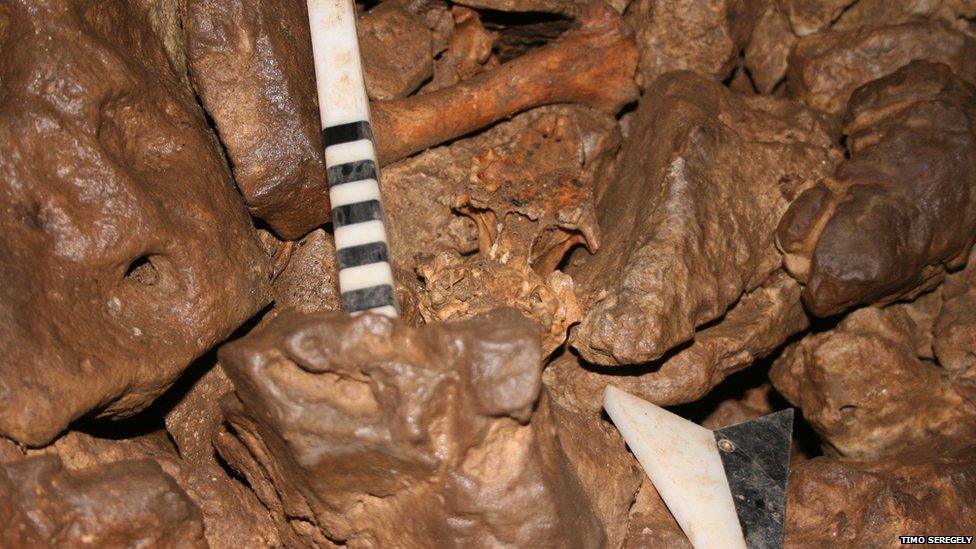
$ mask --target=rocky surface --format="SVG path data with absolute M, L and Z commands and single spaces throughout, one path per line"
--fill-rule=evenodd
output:
M 0 284 L 0 385 L 4 403 L 0 410 L 0 433 L 27 444 L 45 444 L 81 414 L 122 415 L 134 413 L 160 395 L 191 361 L 224 338 L 269 301 L 268 264 L 200 109 L 175 74 L 162 45 L 137 3 L 118 2 L 107 5 L 52 0 L 43 2 L 11 2 L 4 5 L 0 39 L 5 61 L 0 66 L 0 170 L 0 205 L 7 214 L 0 216 L 2 280 Z
M 607 189 L 598 200 L 598 217 L 603 237 L 601 252 L 594 256 L 578 257 L 567 271 L 576 279 L 586 311 L 582 323 L 572 332 L 571 343 L 586 360 L 604 365 L 631 364 L 658 359 L 672 348 L 692 338 L 696 327 L 718 318 L 746 292 L 759 286 L 777 269 L 781 259 L 773 243 L 772 232 L 791 199 L 832 170 L 841 157 L 833 146 L 833 125 L 820 114 L 781 100 L 741 97 L 704 78 L 685 72 L 663 77 L 646 95 L 636 114 L 616 172 L 608 175 Z
M 976 237 L 976 133 L 973 120 L 976 112 L 976 88 L 952 74 L 946 65 L 915 62 L 856 91 L 847 110 L 845 133 L 850 156 L 832 176 L 803 193 L 790 207 L 777 230 L 778 243 L 785 253 L 784 263 L 789 272 L 805 284 L 803 297 L 808 309 L 820 316 L 829 316 L 857 304 L 884 303 L 915 296 L 939 283 L 946 270 L 963 266 Z
M 372 314 L 351 318 L 341 315 L 284 313 L 253 334 L 222 349 L 221 360 L 234 383 L 239 401 L 228 401 L 227 412 L 234 435 L 220 444 L 221 454 L 245 475 L 282 524 L 288 516 L 294 537 L 316 543 L 337 542 L 353 545 L 379 544 L 478 543 L 529 545 L 598 544 L 605 534 L 565 456 L 553 438 L 551 410 L 545 397 L 540 398 L 541 349 L 531 324 L 516 312 L 502 310 L 473 320 L 415 329 Z
M 136 546 L 171 547 L 207 547 L 200 510 L 159 466 L 151 460 L 134 460 L 75 470 L 66 469 L 57 456 L 40 456 L 0 465 L 0 525 L 0 535 L 10 546 L 109 547 Z
M 909 532 L 972 532 L 976 527 L 976 468 L 973 461 L 974 452 L 972 446 L 961 444 L 948 453 L 923 449 L 900 457 L 870 462 L 847 461 L 824 457 L 812 459 L 795 467 L 789 481 L 785 546 L 802 547 L 845 546 L 869 547 L 890 545 Z
M 955 389 L 948 371 L 929 361 L 917 357 L 911 335 L 914 321 L 899 308 L 885 310 L 869 307 L 852 312 L 833 330 L 808 336 L 786 350 L 773 366 L 770 377 L 778 391 L 803 411 L 804 418 L 810 422 L 830 448 L 845 457 L 876 458 L 891 455 L 912 447 L 937 445 L 946 441 L 976 435 L 976 408 Z
M 232 165 L 236 182 L 252 214 L 264 220 L 283 238 L 296 239 L 330 218 L 321 126 L 315 93 L 313 65 L 305 2 L 297 0 L 207 0 L 187 3 L 184 25 L 191 77 L 204 107 L 213 119 Z
M 361 53 L 368 96 L 372 100 L 389 100 L 407 97 L 433 75 L 432 51 L 432 34 L 423 18 L 409 10 L 404 4 L 395 1 L 382 3 L 362 15 L 357 24 L 360 41 Z
M 916 59 L 948 65 L 957 76 L 971 83 L 976 83 L 976 39 L 941 21 L 913 20 L 903 23 L 868 27 L 845 31 L 836 31 L 814 34 L 797 42 L 789 61 L 789 86 L 797 99 L 813 107 L 837 114 L 843 113 L 852 93 L 861 86 L 892 73 Z

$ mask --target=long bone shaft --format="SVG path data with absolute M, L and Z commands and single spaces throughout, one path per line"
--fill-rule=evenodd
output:
M 379 173 L 355 23 L 356 19 L 353 0 L 307 0 L 308 13 L 318 98 L 325 145 L 325 157 L 339 270 L 339 284 L 343 307 L 349 313 L 371 311 L 393 317 L 398 316 L 385 221 L 379 185 Z

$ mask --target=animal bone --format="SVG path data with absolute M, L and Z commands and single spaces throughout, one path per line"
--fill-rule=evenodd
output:
M 387 164 L 424 149 L 466 134 L 527 109 L 551 103 L 579 103 L 612 113 L 638 97 L 633 78 L 636 69 L 637 53 L 631 31 L 613 9 L 600 0 L 590 4 L 580 19 L 580 28 L 569 32 L 554 42 L 486 72 L 447 88 L 397 101 L 372 103 L 371 107 L 380 164 Z

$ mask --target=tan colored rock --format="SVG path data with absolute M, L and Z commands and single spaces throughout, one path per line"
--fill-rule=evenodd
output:
M 333 237 L 321 229 L 316 229 L 294 244 L 287 265 L 274 282 L 274 293 L 276 306 L 295 308 L 304 312 L 324 311 L 328 310 L 337 311 L 341 309 L 341 303 L 338 286 L 338 268 Z M 396 202 L 398 197 L 391 197 L 392 201 Z
M 976 406 L 976 254 L 970 254 L 970 261 L 966 269 L 948 276 L 942 287 L 943 303 L 935 321 L 932 347 L 941 365 L 949 372 L 955 387 L 972 405 Z
M 718 81 L 729 75 L 735 66 L 739 50 L 747 44 L 758 13 L 759 2 L 730 0 L 635 0 L 626 13 L 627 21 L 634 30 L 640 55 L 638 84 L 646 89 L 653 85 L 656 79 L 667 72 L 678 70 L 690 70 L 710 79 Z
M 203 532 L 207 545 L 213 549 L 239 549 L 243 547 L 263 547 L 278 546 L 279 538 L 268 512 L 246 486 L 231 478 L 209 455 L 207 460 L 185 461 L 177 456 L 165 432 L 160 430 L 149 434 L 126 438 L 100 438 L 76 431 L 71 431 L 51 445 L 42 449 L 26 451 L 28 457 L 44 455 L 56 456 L 68 471 L 86 474 L 91 471 L 102 470 L 106 472 L 106 483 L 97 490 L 96 497 L 103 492 L 112 495 L 111 475 L 127 475 L 125 464 L 148 462 L 158 466 L 160 478 L 179 486 L 178 498 L 187 498 L 202 517 Z M 115 487 L 116 492 L 132 498 L 130 491 L 138 492 L 139 487 Z M 166 505 L 157 502 L 149 510 L 157 513 L 166 511 Z M 119 478 L 122 483 L 129 482 L 128 478 Z M 126 545 L 120 541 L 108 545 Z M 177 496 L 165 496 L 168 500 Z
M 789 85 L 795 97 L 805 104 L 835 114 L 843 113 L 852 94 L 859 87 L 896 71 L 914 60 L 921 60 L 948 65 L 957 76 L 971 83 L 976 83 L 976 39 L 954 29 L 942 21 L 914 20 L 904 23 L 875 26 L 847 31 L 833 31 L 811 35 L 798 41 L 789 60 Z
M 286 311 L 263 327 L 221 349 L 220 358 L 234 383 L 240 403 L 228 402 L 227 414 L 237 441 L 221 439 L 221 455 L 248 477 L 259 496 L 283 522 L 286 515 L 296 538 L 316 543 L 341 542 L 351 546 L 455 544 L 509 544 L 519 546 L 600 545 L 605 537 L 600 522 L 555 440 L 550 405 L 540 393 L 541 349 L 530 323 L 515 311 L 501 310 L 476 319 L 416 329 L 377 315 L 304 314 Z
M 126 461 L 76 470 L 67 469 L 56 456 L 40 456 L 0 465 L 0 534 L 6 546 L 17 547 L 147 546 L 158 547 L 207 547 L 200 510 L 177 485 L 156 463 L 149 459 Z
M 758 17 L 749 41 L 744 50 L 744 63 L 758 91 L 764 94 L 772 93 L 783 80 L 787 73 L 790 52 L 797 40 L 788 18 L 782 11 L 778 2 L 768 1 Z
M 779 7 L 788 19 L 794 34 L 799 37 L 803 37 L 823 31 L 841 16 L 852 4 L 856 4 L 859 0 L 778 0 Z
M 357 23 L 363 68 L 368 96 L 372 100 L 389 100 L 403 98 L 419 88 L 424 81 L 431 77 L 433 68 L 431 45 L 432 35 L 424 20 L 401 3 L 388 1 L 382 3 L 365 13 Z
M 961 444 L 952 450 L 944 451 L 922 448 L 912 454 L 871 462 L 846 461 L 834 458 L 818 457 L 796 466 L 789 479 L 785 547 L 881 547 L 896 544 L 901 535 L 932 535 L 936 532 L 957 533 L 976 531 L 976 450 L 970 445 Z
M 656 547 L 664 547 L 680 549 L 688 549 L 692 547 L 689 540 L 673 517 L 651 481 L 645 477 L 642 482 L 634 503 L 630 511 L 627 524 L 627 534 L 623 545 L 623 549 L 640 549 Z
M 280 237 L 295 240 L 330 218 L 321 126 L 315 93 L 314 74 L 305 2 L 301 0 L 204 0 L 188 2 L 184 24 L 191 77 L 203 105 L 214 121 L 233 168 L 235 179 L 253 215 L 266 221 Z
M 478 13 L 471 9 L 460 6 L 453 6 L 450 11 L 445 10 L 443 17 L 449 20 L 450 36 L 446 40 L 445 49 L 434 62 L 432 80 L 423 87 L 420 93 L 436 91 L 456 84 L 499 64 L 491 54 L 499 33 L 486 30 Z
M 122 1 L 105 4 L 54 0 L 42 2 L 5 2 L 0 37 L 5 62 L 0 67 L 0 96 L 5 107 L 0 118 L 0 205 L 8 214 L 0 217 L 0 228 L 5 236 L 0 246 L 0 388 L 0 433 L 32 446 L 46 443 L 80 415 L 123 416 L 139 411 L 165 390 L 190 362 L 223 339 L 269 301 L 269 265 L 198 105 L 177 77 L 163 48 L 137 2 Z
M 681 404 L 700 399 L 730 375 L 751 366 L 756 359 L 769 355 L 793 335 L 806 329 L 808 322 L 799 297 L 799 287 L 783 273 L 779 273 L 767 284 L 745 295 L 725 316 L 719 323 L 696 332 L 693 343 L 661 361 L 631 368 L 623 372 L 586 366 L 573 357 L 565 355 L 547 368 L 545 378 L 561 378 L 560 385 L 580 408 L 600 410 L 603 392 L 608 383 L 639 397 L 663 406 Z
M 888 0 L 858 0 L 845 10 L 832 26 L 834 30 L 842 31 L 873 26 L 881 22 L 888 24 L 902 23 L 920 17 L 944 21 L 953 28 L 976 37 L 976 25 L 972 22 L 976 14 L 976 3 L 972 0 L 907 0 L 899 2 L 892 2 Z
M 893 455 L 906 449 L 976 434 L 976 408 L 955 390 L 947 371 L 930 362 L 917 358 L 911 336 L 910 318 L 893 312 L 870 307 L 851 312 L 834 330 L 809 335 L 786 350 L 770 370 L 770 378 L 778 391 L 799 409 L 828 446 L 842 456 L 870 459 Z
M 597 208 L 602 235 L 602 251 L 593 257 L 576 255 L 568 271 L 574 278 L 586 312 L 582 323 L 572 331 L 570 341 L 586 360 L 605 365 L 634 364 L 658 359 L 669 350 L 693 337 L 696 327 L 722 316 L 743 294 L 760 286 L 779 266 L 780 258 L 773 244 L 773 229 L 794 196 L 831 171 L 841 155 L 833 146 L 833 125 L 819 113 L 785 101 L 733 94 L 721 85 L 689 73 L 674 73 L 659 80 L 642 101 L 615 172 L 607 174 Z
M 777 241 L 784 253 L 784 266 L 805 286 L 803 296 L 807 309 L 819 316 L 829 316 L 855 305 L 888 303 L 900 299 L 910 299 L 940 283 L 947 269 L 962 267 L 976 238 L 976 88 L 953 75 L 947 66 L 915 61 L 892 74 L 858 89 L 850 103 L 845 131 L 851 158 L 841 164 L 834 176 L 807 190 L 792 204 L 777 229 Z
M 219 402 L 224 395 L 233 391 L 233 386 L 220 365 L 216 363 L 190 386 L 180 400 L 165 415 L 166 430 L 172 438 L 179 452 L 180 457 L 190 463 L 218 467 L 213 441 L 223 421 L 223 416 Z

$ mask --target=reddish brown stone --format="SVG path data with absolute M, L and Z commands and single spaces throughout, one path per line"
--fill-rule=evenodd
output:
M 0 63 L 0 171 L 0 205 L 8 214 L 1 216 L 0 349 L 0 433 L 27 444 L 45 444 L 75 419 L 86 413 L 120 416 L 136 412 L 162 393 L 190 362 L 226 336 L 269 301 L 268 262 L 260 250 L 251 224 L 200 110 L 175 73 L 145 14 L 132 2 L 93 3 L 64 0 L 6 2 L 0 10 L 0 44 L 5 62 Z

